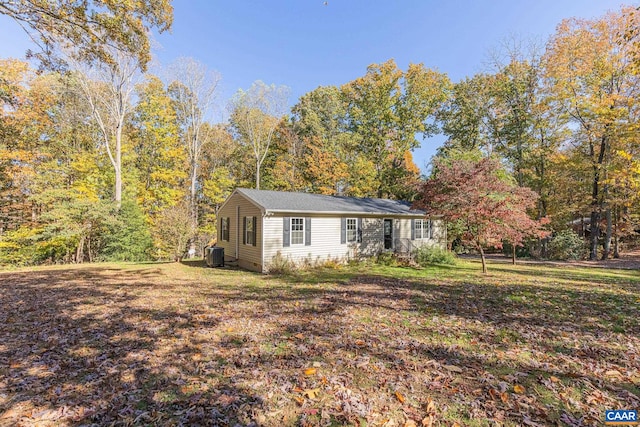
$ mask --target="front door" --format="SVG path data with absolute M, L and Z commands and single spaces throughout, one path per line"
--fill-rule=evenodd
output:
M 391 219 L 384 219 L 383 227 L 384 233 L 384 250 L 388 250 L 392 249 L 393 245 L 393 220 Z

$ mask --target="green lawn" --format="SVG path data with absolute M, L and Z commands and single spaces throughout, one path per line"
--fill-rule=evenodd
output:
M 102 264 L 40 268 L 0 272 L 0 425 L 258 425 L 263 426 L 320 425 L 417 426 L 550 425 L 603 425 L 604 409 L 639 409 L 640 401 L 640 271 L 491 264 L 489 275 L 481 275 L 479 264 L 466 261 L 457 265 L 417 269 L 364 265 L 311 271 L 279 278 L 237 270 L 201 268 L 200 263 Z

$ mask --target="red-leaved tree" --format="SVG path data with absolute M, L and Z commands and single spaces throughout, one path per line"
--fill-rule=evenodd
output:
M 534 208 L 538 197 L 536 193 L 527 188 L 520 187 L 508 180 L 499 162 L 488 157 L 478 160 L 460 159 L 438 160 L 434 161 L 434 172 L 430 178 L 421 185 L 419 200 L 414 203 L 414 207 L 425 210 L 429 215 L 440 216 L 446 221 L 455 222 L 462 231 L 460 237 L 462 241 L 475 247 L 481 255 L 483 272 L 487 272 L 484 248 L 489 247 L 501 248 L 504 240 L 515 246 L 522 246 L 524 239 L 531 236 L 544 237 L 547 233 L 543 229 L 546 219 L 539 221 L 531 219 L 527 214 L 527 210 Z

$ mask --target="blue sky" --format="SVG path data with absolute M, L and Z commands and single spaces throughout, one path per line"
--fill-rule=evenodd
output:
M 223 75 L 220 96 L 221 111 L 238 88 L 248 88 L 254 80 L 289 86 L 291 91 L 290 105 L 294 104 L 301 95 L 322 85 L 341 85 L 364 74 L 368 65 L 394 58 L 403 70 L 410 63 L 420 63 L 448 74 L 453 81 L 487 70 L 487 54 L 508 37 L 534 38 L 544 42 L 562 19 L 572 17 L 593 18 L 620 7 L 621 2 L 607 0 L 328 0 L 174 0 L 174 24 L 171 32 L 156 37 L 158 45 L 155 51 L 158 65 L 167 65 L 180 57 L 192 57 Z M 23 57 L 26 49 L 31 46 L 28 38 L 18 25 L 4 16 L 0 16 L 0 57 Z M 415 162 L 423 169 L 444 138 L 437 136 L 423 141 L 414 154 Z

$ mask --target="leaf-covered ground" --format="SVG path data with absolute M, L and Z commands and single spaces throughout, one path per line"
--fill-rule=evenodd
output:
M 362 425 L 373 426 L 602 425 L 604 409 L 640 409 L 640 272 L 494 264 L 488 276 L 481 275 L 477 263 L 464 262 L 455 267 L 436 267 L 422 270 L 373 266 L 331 269 L 278 278 L 229 269 L 204 269 L 197 264 L 90 265 L 0 272 L 0 425 L 211 425 L 215 426 Z

